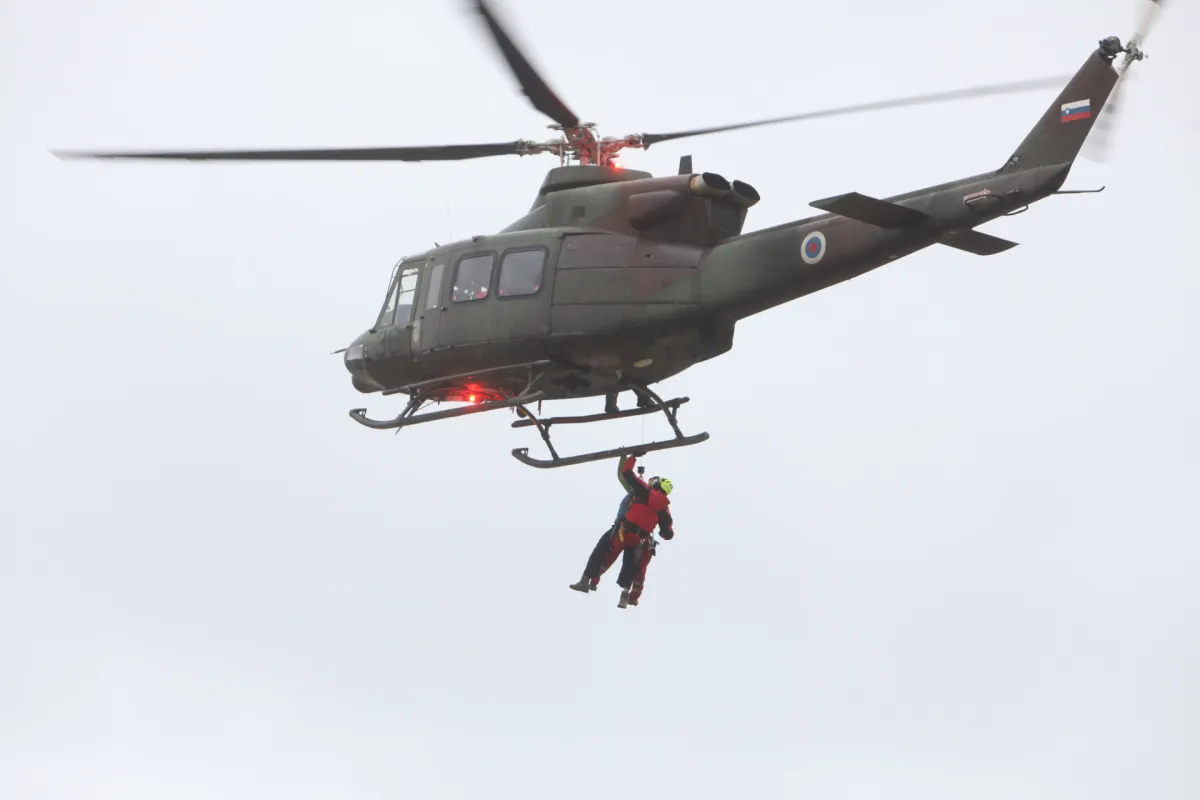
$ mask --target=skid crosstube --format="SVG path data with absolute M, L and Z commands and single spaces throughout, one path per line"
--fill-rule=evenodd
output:
M 536 426 L 550 453 L 550 459 L 539 459 L 528 456 L 529 448 L 515 448 L 511 451 L 514 458 L 529 466 L 541 469 L 564 467 L 614 458 L 630 453 L 645 453 L 683 447 L 701 443 L 710 437 L 706 432 L 686 437 L 679 428 L 677 417 L 678 407 L 690 400 L 685 397 L 664 401 L 646 386 L 630 385 L 645 404 L 640 408 L 589 415 L 540 419 L 522 405 L 516 411 L 524 418 L 511 423 L 513 428 Z M 621 447 L 573 456 L 563 457 L 558 454 L 550 438 L 550 427 L 556 424 L 579 424 L 612 420 L 645 415 L 652 413 L 663 413 L 675 433 L 675 438 L 650 443 Z
M 640 416 L 652 413 L 657 413 L 667 408 L 676 409 L 683 404 L 689 402 L 690 398 L 685 397 L 674 399 L 663 403 L 662 407 L 656 406 L 644 407 L 609 413 L 564 417 L 556 417 L 540 420 L 541 425 L 548 427 L 554 424 L 577 424 L 612 420 Z M 512 427 L 517 428 L 537 426 L 539 421 L 530 417 L 514 421 Z

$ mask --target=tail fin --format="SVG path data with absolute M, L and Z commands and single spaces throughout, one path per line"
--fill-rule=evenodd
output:
M 1116 54 L 1104 41 L 1088 58 L 1016 150 L 1000 172 L 1008 172 L 1073 163 L 1078 156 L 1100 112 L 1108 100 L 1120 76 L 1112 63 Z

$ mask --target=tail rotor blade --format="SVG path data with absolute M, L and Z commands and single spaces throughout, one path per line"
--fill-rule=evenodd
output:
M 1137 25 L 1131 41 L 1139 46 L 1144 43 L 1149 34 L 1156 24 L 1164 6 L 1165 0 L 1140 0 L 1141 6 Z
M 1125 99 L 1123 89 L 1125 82 L 1122 75 L 1108 100 L 1102 109 L 1081 151 L 1081 157 L 1096 163 L 1107 164 L 1110 160 L 1122 107 Z
M 1158 21 L 1165 4 L 1165 0 L 1139 0 L 1140 7 L 1136 27 L 1126 46 L 1133 52 L 1127 54 L 1121 66 L 1121 74 L 1111 96 L 1096 121 L 1081 152 L 1082 157 L 1097 163 L 1107 164 L 1110 160 L 1127 94 L 1125 90 L 1128 68 Z

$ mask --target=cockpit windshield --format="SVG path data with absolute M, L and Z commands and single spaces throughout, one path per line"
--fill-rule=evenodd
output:
M 381 328 L 393 325 L 407 325 L 411 320 L 419 273 L 419 263 L 400 264 L 395 272 L 384 307 L 376 326 Z

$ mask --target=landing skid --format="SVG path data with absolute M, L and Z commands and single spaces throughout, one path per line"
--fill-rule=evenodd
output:
M 641 399 L 648 400 L 649 404 L 639 408 L 598 414 L 540 419 L 523 406 L 518 406 L 518 413 L 526 418 L 511 423 L 513 428 L 536 426 L 551 455 L 551 459 L 538 459 L 528 456 L 529 448 L 514 448 L 511 453 L 516 459 L 529 466 L 541 469 L 564 467 L 616 458 L 629 453 L 645 453 L 694 445 L 708 440 L 709 434 L 705 432 L 690 436 L 685 436 L 678 425 L 677 416 L 679 406 L 689 401 L 687 397 L 664 401 L 646 386 L 631 386 Z M 567 457 L 560 457 L 550 438 L 550 427 L 555 424 L 582 424 L 640 416 L 660 412 L 666 417 L 675 434 L 675 438 Z
M 404 410 L 392 420 L 369 419 L 364 408 L 352 409 L 348 414 L 359 424 L 375 430 L 399 430 L 414 425 L 511 407 L 522 418 L 512 423 L 513 428 L 536 427 L 550 452 L 550 459 L 530 458 L 528 448 L 514 448 L 511 455 L 526 465 L 541 469 L 563 467 L 620 457 L 628 453 L 645 453 L 699 444 L 710 438 L 707 432 L 686 437 L 680 429 L 677 419 L 678 408 L 690 400 L 686 397 L 665 401 L 646 386 L 625 381 L 620 387 L 637 393 L 639 407 L 622 411 L 609 411 L 597 414 L 539 419 L 528 407 L 545 399 L 548 392 L 542 388 L 551 374 L 566 367 L 571 371 L 588 372 L 557 361 L 546 360 L 442 378 L 390 390 L 388 394 L 406 392 L 410 398 Z M 560 456 L 551 441 L 550 426 L 555 425 L 592 423 L 647 415 L 662 412 L 675 432 L 675 438 L 567 457 Z M 506 397 L 496 393 L 468 406 L 417 414 L 426 403 L 453 399 L 464 384 L 498 373 L 519 374 L 523 369 L 527 376 L 523 389 Z
M 528 369 L 528 377 L 525 387 L 513 397 L 490 400 L 464 407 L 417 414 L 420 408 L 427 403 L 441 400 L 446 392 L 453 391 L 465 381 L 504 371 L 512 371 L 514 367 L 504 367 L 413 384 L 404 388 L 411 397 L 406 407 L 396 418 L 389 420 L 375 420 L 367 417 L 365 408 L 352 409 L 349 413 L 353 419 L 366 427 L 377 430 L 400 429 L 422 423 L 475 414 L 503 408 L 517 408 L 545 399 L 545 392 L 539 389 L 552 362 L 542 361 L 520 366 Z

